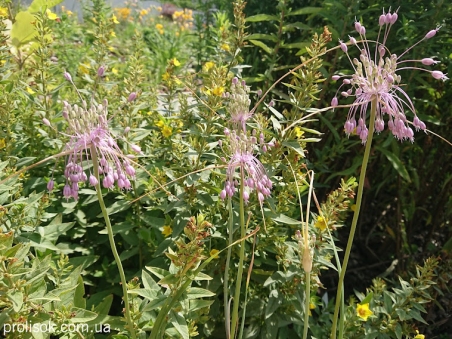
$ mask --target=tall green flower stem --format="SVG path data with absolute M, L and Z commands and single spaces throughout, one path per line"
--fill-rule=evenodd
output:
M 331 335 L 331 339 L 336 339 L 337 324 L 344 279 L 354 237 L 359 216 L 362 199 L 366 171 L 369 159 L 372 141 L 373 137 L 378 97 L 375 96 L 371 102 L 371 107 L 369 127 L 369 131 L 364 154 L 360 173 L 357 196 L 356 205 L 345 253 L 341 271 L 340 273 L 337 291 L 335 305 Z M 345 317 L 344 312 L 341 313 L 341 318 Z M 342 333 L 340 333 L 339 339 L 342 339 Z
M 309 220 L 311 200 L 313 189 L 314 173 L 312 173 L 310 180 L 308 199 L 307 203 L 306 220 L 303 227 L 303 252 L 302 265 L 305 272 L 305 309 L 304 318 L 303 339 L 307 339 L 309 324 L 310 297 L 310 275 L 312 268 L 313 259 L 311 254 L 311 250 L 309 242 Z
M 122 263 L 120 258 L 115 244 L 113 231 L 106 207 L 102 196 L 99 173 L 99 162 L 96 151 L 95 147 L 91 146 L 90 152 L 92 157 L 94 176 L 98 179 L 98 183 L 95 185 L 98 199 L 106 225 L 110 246 L 116 263 L 117 265 L 120 276 L 123 293 L 123 298 L 125 305 L 125 317 L 128 324 L 129 329 L 130 333 L 132 339 L 136 339 L 136 336 L 134 326 L 131 315 L 127 287 L 127 283 L 123 268 Z
M 242 279 L 244 258 L 245 258 L 245 241 L 241 245 L 239 259 L 238 270 L 236 282 L 234 298 L 233 303 L 233 307 L 231 323 L 231 334 L 230 338 L 235 339 L 238 322 L 238 313 L 240 302 L 240 295 Z M 244 203 L 243 195 L 244 191 L 244 171 L 243 167 L 240 167 L 240 197 L 239 199 L 240 203 L 239 208 L 241 239 L 245 238 L 246 233 L 245 228 Z M 244 313 L 242 316 L 245 317 Z
M 232 247 L 228 247 L 225 269 L 224 282 L 223 286 L 224 294 L 224 306 L 225 322 L 226 338 L 229 339 L 230 337 L 230 318 L 229 295 L 229 284 L 228 286 L 229 278 L 229 270 L 230 262 L 232 251 Z M 229 235 L 228 244 L 233 244 L 233 217 L 232 200 L 230 196 L 228 199 L 228 206 L 229 216 L 228 229 Z

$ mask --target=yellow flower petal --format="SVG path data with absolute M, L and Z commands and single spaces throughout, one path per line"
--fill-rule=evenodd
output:
M 420 335 L 418 330 L 416 330 L 416 337 L 415 335 L 414 339 L 425 339 L 425 335 L 421 334 Z
M 119 21 L 118 21 L 116 16 L 114 15 L 113 14 L 111 19 L 114 24 L 119 24 Z
M 212 94 L 217 96 L 221 96 L 224 92 L 224 87 L 219 86 L 221 87 L 216 87 L 212 90 Z
M 32 95 L 36 93 L 29 87 L 27 87 L 26 90 L 28 93 Z
M 172 128 L 167 126 L 164 126 L 162 129 L 162 135 L 166 138 L 170 137 L 172 134 Z
M 49 20 L 55 20 L 59 17 L 49 9 L 47 9 L 46 12 L 46 14 Z
M 180 66 L 180 62 L 175 58 L 173 58 L 172 61 L 173 65 L 177 67 Z
M 0 7 L 0 16 L 3 17 L 7 17 L 8 15 L 8 9 L 4 7 Z
M 215 259 L 219 259 L 218 255 L 219 251 L 220 250 L 214 249 L 213 248 L 210 252 L 210 256 L 214 256 Z
M 327 228 L 327 220 L 322 217 L 323 216 L 319 216 L 318 215 L 317 220 L 315 224 L 315 227 L 319 228 L 322 232 L 323 231 Z
M 172 235 L 172 231 L 173 231 L 171 227 L 172 226 L 163 226 L 163 229 L 161 233 L 166 237 L 168 237 Z
M 373 313 L 369 308 L 369 303 L 364 303 L 366 304 L 358 304 L 356 310 L 358 318 L 359 317 L 365 321 L 367 321 L 368 317 L 372 315 Z

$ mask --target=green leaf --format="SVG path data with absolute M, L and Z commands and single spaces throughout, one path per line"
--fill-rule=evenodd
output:
M 27 43 L 31 41 L 37 34 L 35 28 L 31 23 L 37 19 L 28 11 L 21 11 L 16 15 L 15 20 L 16 20 L 13 25 L 11 31 L 11 37 L 12 45 L 18 48 L 22 45 Z
M 293 11 L 292 11 L 286 14 L 286 16 L 291 16 L 309 14 L 315 14 L 319 13 L 324 9 L 321 7 L 306 7 Z
M 85 323 L 96 318 L 97 316 L 98 315 L 94 312 L 90 311 L 80 308 L 76 307 L 72 307 L 74 308 L 71 308 L 71 312 L 75 312 L 74 316 L 70 318 L 70 322 L 75 323 Z
M 175 284 L 177 283 L 179 279 L 178 278 L 176 275 L 172 274 L 169 274 L 166 276 L 157 283 L 161 285 Z
M 272 290 L 270 293 L 268 302 L 266 307 L 265 314 L 265 319 L 266 319 L 270 318 L 273 314 L 282 304 L 282 300 L 280 296 L 279 295 L 277 290 Z
M 28 10 L 30 13 L 34 13 L 42 11 L 46 9 L 49 9 L 63 2 L 63 0 L 34 0 L 28 9 Z
M 197 299 L 205 297 L 211 297 L 216 295 L 216 294 L 208 290 L 201 288 L 196 287 L 192 287 L 187 290 L 187 298 L 190 299 Z
M 370 303 L 371 299 L 372 301 L 373 296 L 373 292 L 371 292 L 359 303 L 363 304 Z
M 85 291 L 84 287 L 83 278 L 80 276 L 79 275 L 78 284 L 75 290 L 74 297 L 74 302 L 73 304 L 75 307 L 85 309 L 86 307 L 86 300 L 84 297 Z
M 107 296 L 94 308 L 94 310 L 97 314 L 108 315 L 109 312 L 113 301 L 113 295 L 111 294 Z
M 23 293 L 17 290 L 9 293 L 8 292 L 8 297 L 12 302 L 14 311 L 18 313 L 21 309 L 23 304 Z
M 275 35 L 265 34 L 251 34 L 246 37 L 246 40 L 267 40 L 275 42 L 279 41 L 278 40 L 278 39 Z
M 274 221 L 279 222 L 284 224 L 295 225 L 300 225 L 301 223 L 300 221 L 293 219 L 285 215 L 281 214 L 280 215 L 274 218 L 272 218 Z
M 395 330 L 394 329 L 397 339 L 402 339 L 402 328 L 400 324 L 401 323 L 396 323 Z
M 160 291 L 160 287 L 158 285 L 151 276 L 151 275 L 146 272 L 147 271 L 142 270 L 142 280 L 144 288 L 151 291 Z
M 262 48 L 266 53 L 270 55 L 270 53 L 271 55 L 273 50 L 268 46 L 262 42 L 258 40 L 249 40 L 251 43 L 258 47 Z
M 204 308 L 208 307 L 213 304 L 214 300 L 190 300 L 189 303 L 189 311 L 191 312 Z
M 189 339 L 189 333 L 187 324 L 183 316 L 179 313 L 172 311 L 171 310 L 170 315 L 170 321 L 171 323 L 176 329 L 182 337 L 184 339 Z
M 391 163 L 400 176 L 408 182 L 411 182 L 411 180 L 408 172 L 402 162 L 398 157 L 398 156 L 391 152 L 386 149 L 379 146 L 374 147 L 378 150 L 387 157 L 387 158 Z
M 303 150 L 298 141 L 284 141 L 282 144 L 282 145 L 290 148 L 297 152 L 299 154 L 304 158 L 305 156 L 305 154 Z
M 260 14 L 252 16 L 246 18 L 246 22 L 253 22 L 270 21 L 279 21 L 279 17 L 274 15 L 263 14 Z
M 129 208 L 131 205 L 129 201 L 121 200 L 115 202 L 107 208 L 107 211 L 109 215 L 111 215 L 125 210 Z M 102 214 L 101 214 L 97 217 L 102 217 Z

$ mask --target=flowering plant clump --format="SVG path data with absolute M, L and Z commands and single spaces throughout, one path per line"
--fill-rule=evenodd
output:
M 89 159 L 98 159 L 99 174 L 103 174 L 102 186 L 106 188 L 114 188 L 115 182 L 120 189 L 131 189 L 131 184 L 130 179 L 135 177 L 135 170 L 127 157 L 123 155 L 116 142 L 115 138 L 110 131 L 108 125 L 108 103 L 105 99 L 102 104 L 91 104 L 90 109 L 84 100 L 82 106 L 74 105 L 64 102 L 63 116 L 68 123 L 68 132 L 70 139 L 65 148 L 64 151 L 69 153 L 68 159 L 64 173 L 66 180 L 66 184 L 63 190 L 63 196 L 67 199 L 71 198 L 78 199 L 79 184 L 88 181 L 92 186 L 96 186 L 100 179 L 90 172 L 89 179 L 84 169 L 88 164 Z M 52 191 L 54 184 L 53 179 L 48 184 L 48 189 Z M 138 146 L 132 145 L 132 149 L 137 152 L 141 152 Z M 64 77 L 71 78 L 67 72 Z M 49 125 L 48 121 L 44 121 L 45 124 Z
M 228 106 L 232 124 L 232 130 L 225 128 L 225 135 L 228 141 L 230 158 L 227 169 L 227 178 L 224 189 L 220 193 L 220 198 L 225 200 L 226 196 L 232 197 L 235 193 L 238 182 L 234 179 L 235 169 L 240 167 L 244 172 L 243 183 L 246 188 L 243 192 L 243 198 L 245 202 L 248 202 L 251 190 L 256 190 L 259 202 L 262 203 L 266 196 L 270 195 L 272 184 L 266 173 L 265 169 L 260 161 L 254 154 L 255 150 L 260 146 L 261 150 L 265 152 L 274 143 L 265 143 L 263 133 L 260 133 L 259 140 L 256 136 L 257 132 L 254 129 L 250 135 L 246 133 L 246 122 L 253 115 L 249 110 L 250 101 L 249 96 L 249 90 L 244 81 L 240 82 L 235 77 L 232 82 L 231 93 L 225 94 L 230 100 Z
M 403 63 L 410 62 L 420 63 L 428 66 L 438 62 L 430 58 L 424 58 L 420 60 L 401 60 L 402 56 L 422 41 L 429 39 L 435 36 L 440 27 L 430 31 L 423 38 L 400 55 L 391 54 L 385 45 L 392 25 L 397 21 L 398 16 L 397 11 L 393 13 L 383 13 L 379 18 L 379 30 L 374 53 L 370 49 L 369 45 L 371 41 L 367 40 L 365 27 L 359 22 L 355 22 L 355 30 L 359 33 L 361 40 L 361 47 L 355 38 L 350 37 L 350 43 L 358 48 L 360 52 L 359 58 L 350 58 L 347 45 L 340 40 L 340 46 L 351 62 L 354 72 L 351 76 L 343 76 L 343 81 L 337 92 L 344 86 L 351 85 L 349 89 L 339 94 L 344 97 L 355 96 L 355 101 L 349 112 L 344 128 L 347 135 L 355 133 L 359 136 L 363 143 L 366 143 L 369 131 L 366 125 L 366 114 L 368 105 L 373 99 L 377 101 L 375 123 L 375 130 L 380 133 L 384 128 L 383 114 L 388 114 L 388 127 L 396 138 L 400 140 L 414 140 L 414 132 L 408 124 L 404 109 L 405 105 L 415 116 L 412 123 L 416 130 L 425 130 L 426 126 L 416 115 L 415 109 L 412 101 L 402 87 L 401 82 L 401 76 L 397 74 L 398 71 L 409 69 L 429 72 L 436 79 L 448 80 L 447 76 L 440 71 L 433 71 L 418 67 L 400 67 Z M 338 103 L 337 94 L 332 100 L 331 106 L 335 107 Z M 360 114 L 357 122 L 355 115 L 359 108 Z M 342 76 L 334 75 L 333 80 L 339 80 Z

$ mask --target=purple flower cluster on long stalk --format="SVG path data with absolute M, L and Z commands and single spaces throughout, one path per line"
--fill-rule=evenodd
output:
M 234 177 L 237 168 L 242 168 L 245 174 L 244 183 L 245 189 L 242 197 L 247 204 L 251 192 L 255 190 L 257 193 L 258 200 L 261 204 L 266 197 L 270 195 L 272 184 L 266 173 L 265 169 L 260 161 L 255 155 L 255 151 L 259 148 L 264 152 L 274 145 L 271 143 L 265 143 L 263 132 L 258 137 L 255 129 L 248 135 L 246 128 L 246 121 L 251 118 L 252 114 L 249 109 L 250 102 L 249 95 L 249 90 L 244 81 L 240 82 L 236 77 L 232 80 L 231 93 L 225 95 L 229 98 L 228 110 L 231 116 L 232 130 L 225 128 L 224 132 L 228 143 L 228 150 L 226 151 L 230 158 L 226 172 L 227 176 L 224 189 L 220 193 L 220 198 L 232 197 L 237 190 L 238 182 Z
M 416 115 L 415 109 L 411 99 L 403 89 L 401 85 L 401 76 L 396 73 L 401 70 L 419 70 L 429 72 L 435 79 L 448 80 L 447 76 L 440 71 L 411 66 L 407 67 L 400 67 L 403 63 L 411 62 L 429 66 L 438 62 L 431 58 L 424 58 L 420 60 L 401 60 L 401 57 L 421 42 L 435 36 L 440 27 L 430 31 L 419 41 L 398 56 L 390 53 L 386 46 L 386 42 L 391 28 L 398 18 L 397 11 L 393 13 L 389 10 L 388 14 L 383 11 L 379 18 L 379 30 L 374 53 L 370 50 L 369 41 L 366 37 L 366 28 L 359 22 L 355 22 L 354 26 L 360 37 L 361 43 L 360 45 L 354 37 L 350 37 L 350 43 L 358 48 L 360 52 L 360 57 L 351 59 L 348 53 L 348 46 L 340 40 L 340 47 L 349 59 L 354 71 L 351 76 L 343 76 L 343 81 L 337 92 L 343 97 L 355 96 L 354 104 L 350 109 L 344 128 L 347 135 L 356 133 L 365 145 L 369 133 L 366 123 L 366 115 L 369 103 L 376 97 L 377 101 L 375 123 L 375 132 L 381 132 L 384 128 L 384 115 L 388 115 L 388 128 L 397 139 L 414 141 L 414 132 L 408 123 L 404 110 L 405 106 L 415 115 L 412 124 L 416 130 L 425 130 L 426 126 Z M 334 107 L 338 105 L 337 93 L 330 104 Z M 348 85 L 352 86 L 347 90 L 340 91 L 342 87 Z M 339 80 L 341 76 L 334 75 L 333 80 Z M 357 121 L 355 116 L 359 109 L 359 116 Z
M 90 169 L 89 178 L 85 172 L 84 166 L 87 167 L 92 159 L 98 159 L 99 175 L 103 175 L 102 186 L 109 189 L 113 188 L 116 184 L 119 189 L 131 189 L 131 184 L 130 179 L 135 178 L 135 170 L 128 158 L 124 156 L 117 143 L 108 126 L 108 103 L 105 99 L 102 104 L 91 104 L 90 109 L 84 100 L 82 106 L 74 105 L 64 102 L 64 106 L 62 115 L 68 124 L 68 129 L 67 133 L 71 139 L 66 145 L 64 151 L 69 153 L 64 173 L 66 180 L 66 184 L 63 189 L 63 196 L 67 199 L 71 198 L 78 199 L 79 184 L 84 183 L 88 181 L 91 186 L 96 186 L 101 178 L 95 176 Z M 55 185 L 52 179 L 46 187 L 51 191 Z M 72 80 L 69 74 L 65 72 L 65 78 L 72 83 Z M 141 152 L 138 146 L 132 145 L 132 149 L 137 152 Z M 93 156 L 92 152 L 96 152 L 96 157 Z

